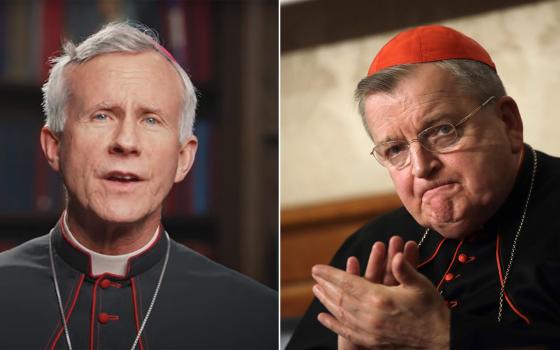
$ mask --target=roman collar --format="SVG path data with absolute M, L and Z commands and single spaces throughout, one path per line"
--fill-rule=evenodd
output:
M 68 265 L 92 278 L 95 277 L 92 272 L 91 258 L 90 254 L 79 247 L 70 240 L 64 233 L 64 226 L 62 216 L 52 231 L 53 237 L 53 245 L 57 255 L 61 257 Z M 108 274 L 114 278 L 123 280 L 131 278 L 146 271 L 158 263 L 164 257 L 166 249 L 166 240 L 161 238 L 165 235 L 162 226 L 157 233 L 157 237 L 147 249 L 137 255 L 128 258 L 128 262 L 125 275 L 120 275 Z

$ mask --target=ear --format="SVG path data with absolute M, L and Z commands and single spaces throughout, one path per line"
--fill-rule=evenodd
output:
M 59 158 L 60 142 L 59 135 L 56 134 L 47 127 L 46 126 L 41 129 L 40 140 L 41 146 L 46 158 L 52 169 L 56 171 L 60 171 L 60 162 Z
M 196 136 L 189 136 L 184 142 L 181 146 L 179 153 L 178 164 L 174 182 L 177 183 L 181 181 L 185 178 L 192 166 L 195 158 L 197 147 L 198 142 Z
M 523 148 L 523 125 L 517 104 L 510 96 L 503 96 L 496 103 L 498 115 L 505 125 L 507 134 L 510 142 L 512 153 L 519 153 Z

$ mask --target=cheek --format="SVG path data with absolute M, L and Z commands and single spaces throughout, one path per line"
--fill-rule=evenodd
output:
M 158 187 L 162 187 L 167 188 L 171 187 L 174 182 L 178 164 L 178 148 L 170 146 L 166 147 L 163 147 L 154 148 L 154 151 L 147 155 L 147 159 L 151 159 L 151 165 L 150 165 L 152 173 L 159 178 Z
M 76 180 L 76 177 L 81 177 L 80 173 L 83 169 L 84 164 L 79 160 L 84 158 L 80 151 L 71 145 L 70 147 L 66 147 L 64 151 L 61 154 L 61 166 L 62 172 L 67 179 L 71 181 Z
M 503 169 L 508 168 L 501 160 L 490 157 L 485 157 L 478 153 L 478 157 L 457 157 L 447 163 L 447 167 L 452 173 L 452 177 L 459 182 L 461 186 L 461 190 L 454 198 L 457 203 L 463 203 L 466 207 L 473 208 L 484 208 L 493 202 L 499 189 L 507 180 L 503 173 Z
M 78 132 L 78 135 L 69 134 L 67 139 L 61 152 L 61 170 L 67 187 L 73 187 L 69 190 L 81 192 L 88 191 L 88 187 L 92 185 L 91 181 L 96 169 L 99 169 L 99 164 L 103 161 L 105 149 L 104 146 L 107 143 L 100 137 L 95 138 L 91 135 L 80 135 Z
M 390 175 L 396 192 L 403 203 L 407 208 L 412 208 L 415 200 L 414 195 L 414 190 L 413 186 L 414 180 L 412 175 L 408 174 L 404 171 L 400 172 L 391 172 Z
M 94 168 L 95 158 L 91 151 L 88 155 L 73 151 L 61 160 L 61 170 L 64 178 L 64 182 L 68 188 L 69 191 L 76 192 L 87 192 L 87 188 L 89 187 L 89 178 L 87 175 L 92 172 L 93 168 Z
M 496 194 L 500 194 L 502 190 L 508 183 L 508 174 L 504 170 L 509 169 L 508 164 L 499 159 L 491 160 L 491 159 L 486 163 L 479 163 L 469 169 L 468 176 L 465 180 L 468 189 L 472 196 L 476 196 L 481 202 L 485 203 L 492 200 L 492 199 Z

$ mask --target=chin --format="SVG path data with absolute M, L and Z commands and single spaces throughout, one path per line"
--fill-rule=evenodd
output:
M 129 207 L 107 207 L 102 210 L 97 212 L 97 216 L 102 220 L 108 223 L 119 224 L 133 224 L 137 222 L 141 221 L 147 218 L 149 214 L 147 210 L 132 209 Z

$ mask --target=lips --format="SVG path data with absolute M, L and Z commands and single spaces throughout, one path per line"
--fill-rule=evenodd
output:
M 145 180 L 142 177 L 135 173 L 130 172 L 114 171 L 110 171 L 103 176 L 103 179 L 106 180 L 114 182 L 125 183 L 132 183 L 141 181 Z
M 435 193 L 441 190 L 449 189 L 453 187 L 455 183 L 450 181 L 436 181 L 425 186 L 420 190 L 421 198 L 425 196 L 425 195 L 429 195 L 433 193 Z
M 439 185 L 429 188 L 425 190 L 421 197 L 423 201 L 430 201 L 442 195 L 446 197 L 451 195 L 457 191 L 456 183 L 449 182 L 447 183 L 443 183 Z

